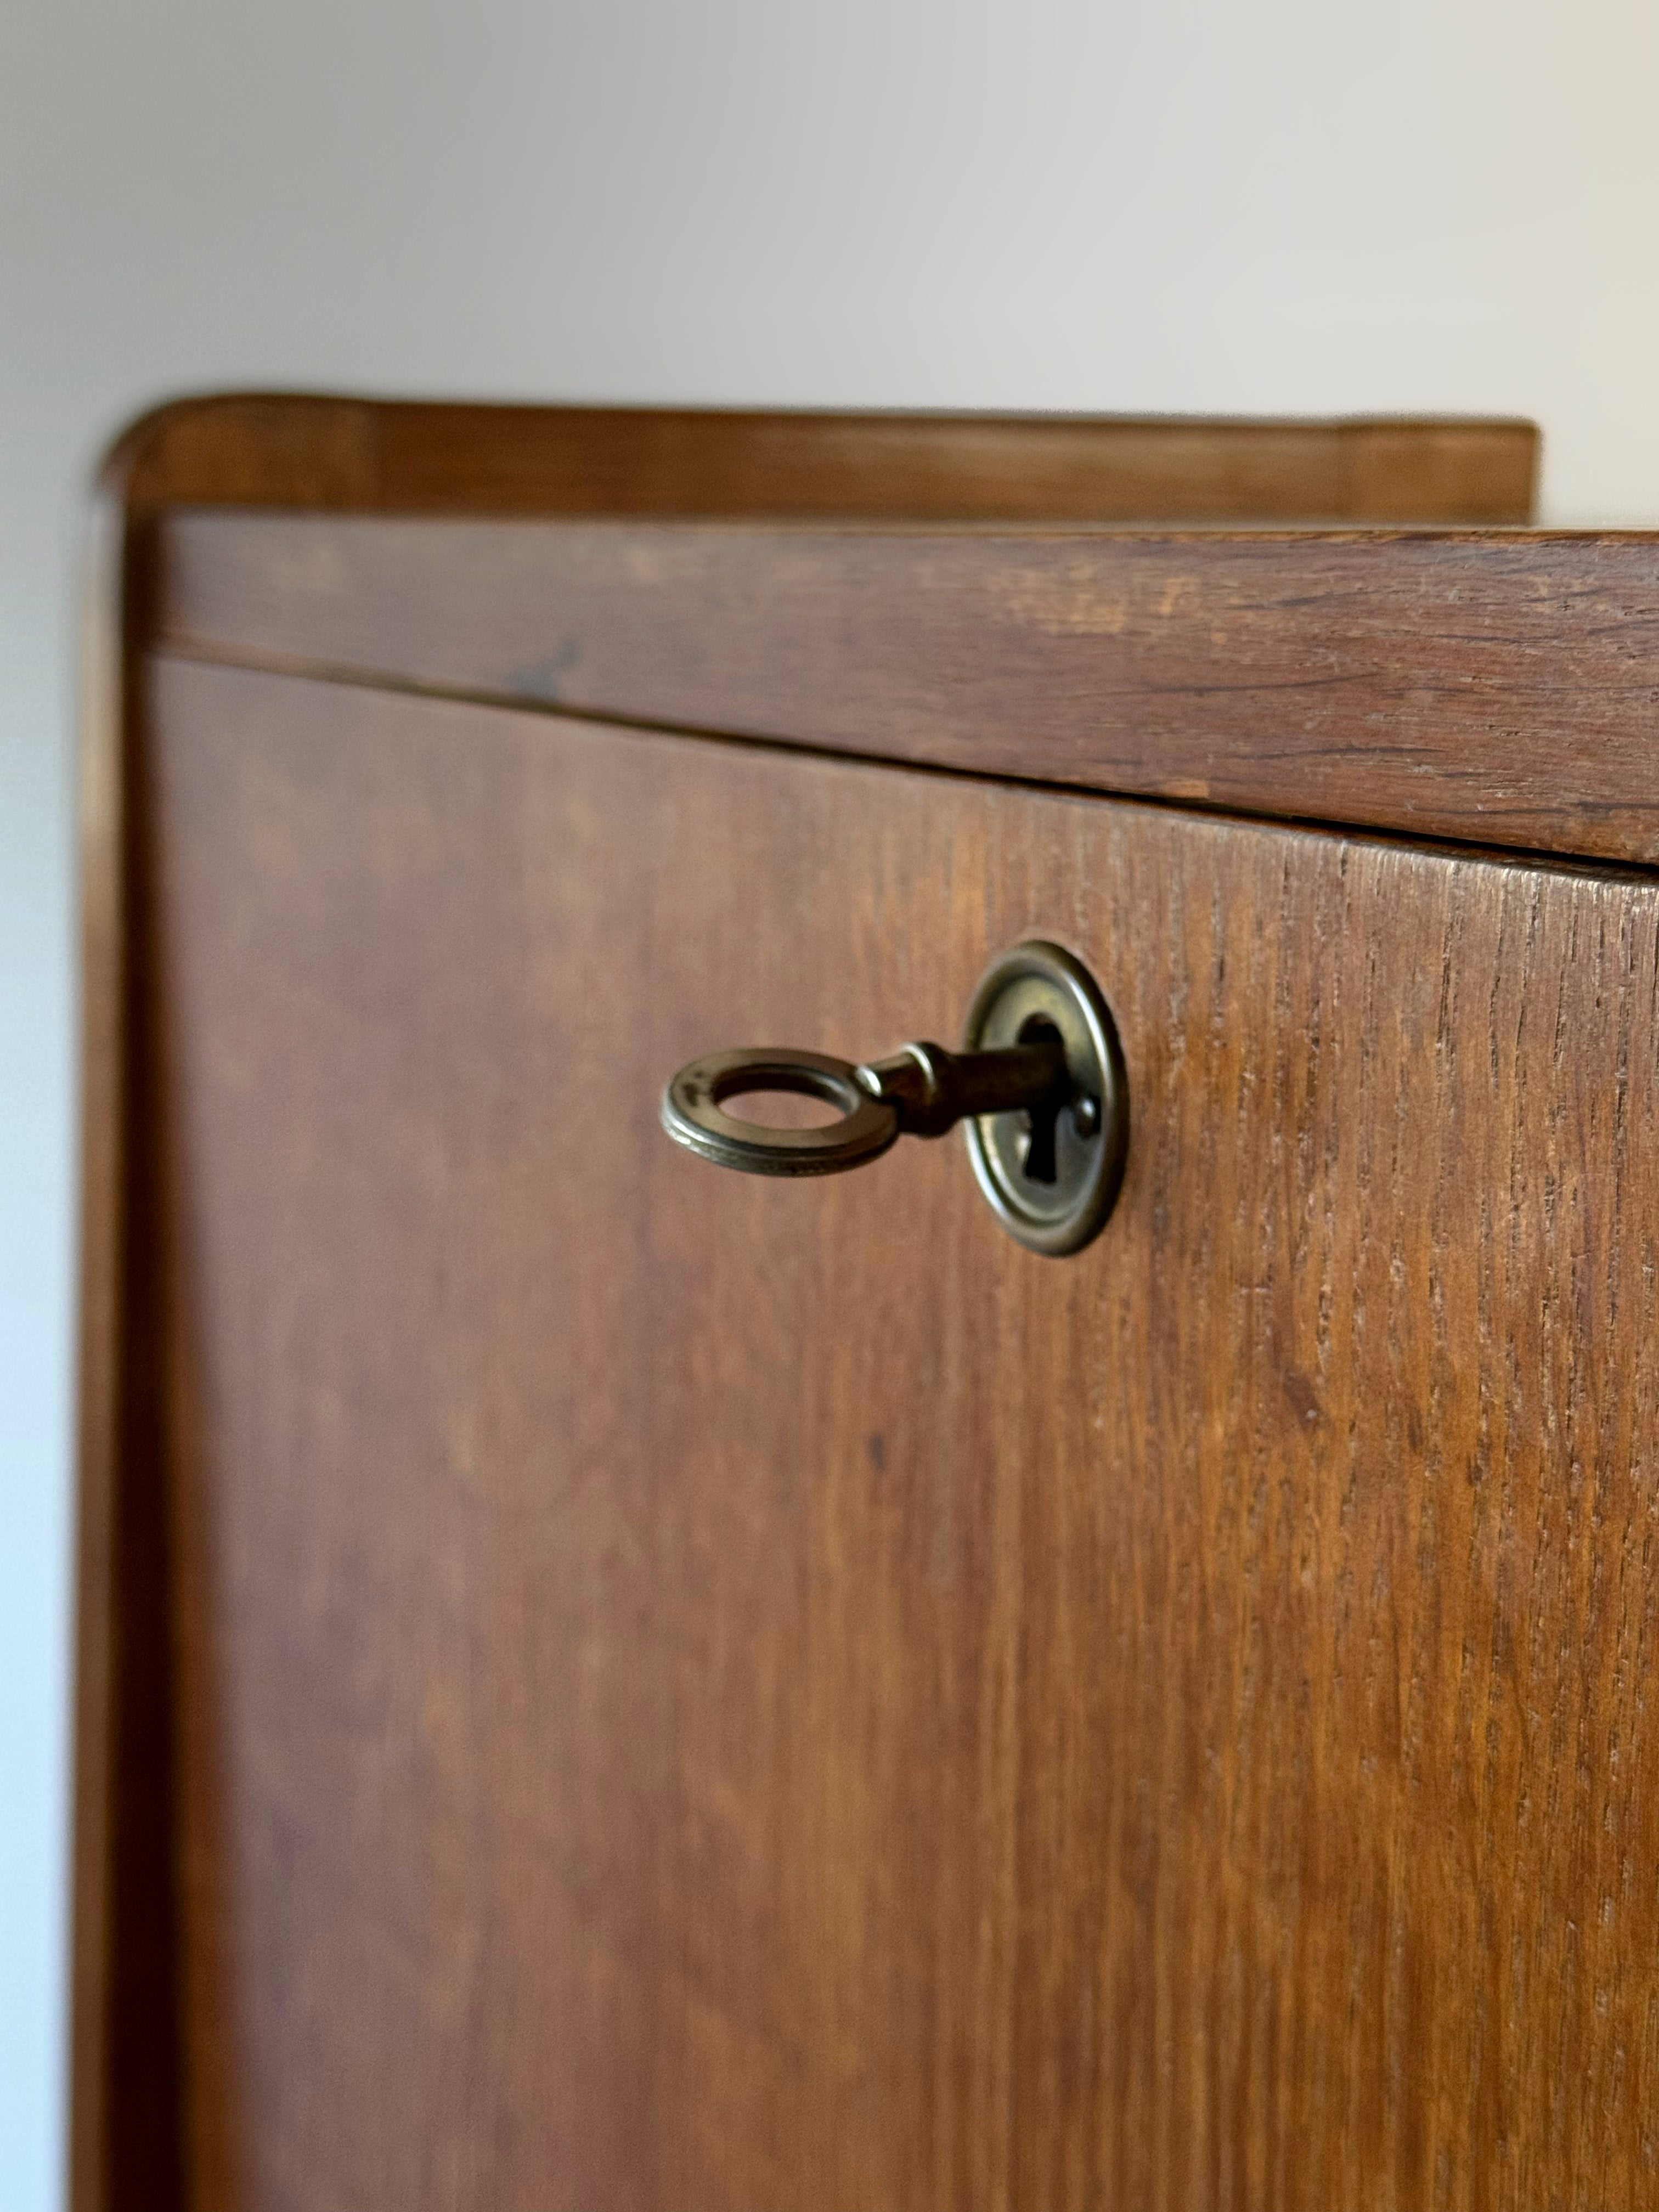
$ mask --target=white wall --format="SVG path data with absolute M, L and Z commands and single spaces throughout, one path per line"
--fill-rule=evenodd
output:
M 1562 522 L 1659 520 L 1659 253 L 1658 11 L 1639 0 L 1407 0 L 1352 9 L 1334 0 L 7 0 L 0 25 L 0 2207 L 37 2212 L 58 2202 L 64 1884 L 72 1063 L 70 621 L 76 516 L 88 466 L 116 425 L 159 394 L 237 383 L 522 397 L 1147 410 L 1518 411 L 1546 426 L 1546 514 Z

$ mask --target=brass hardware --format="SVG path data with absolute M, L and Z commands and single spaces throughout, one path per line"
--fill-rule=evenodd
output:
M 1127 1142 L 1127 1082 L 1112 1016 L 1085 969 L 1060 947 L 1032 941 L 1002 956 L 984 975 L 969 1007 L 963 1051 L 953 1054 L 930 1042 L 908 1043 L 889 1058 L 856 1065 L 818 1053 L 789 1048 L 735 1049 L 708 1055 L 680 1069 L 663 1094 L 660 1119 L 668 1134 L 706 1159 L 746 1172 L 787 1176 L 839 1173 L 880 1157 L 904 1133 L 934 1138 L 964 1122 L 974 1171 L 988 1199 L 1010 1231 L 1035 1251 L 1057 1255 L 1079 1249 L 1104 1224 L 1121 1181 Z M 838 1118 L 818 1127 L 775 1129 L 726 1112 L 726 1100 L 761 1092 L 805 1093 L 839 1109 Z
M 1089 971 L 1070 954 L 1051 943 L 1031 941 L 1016 947 L 991 963 L 973 996 L 964 1029 L 964 1048 L 970 1055 L 1040 1037 L 1057 1042 L 1063 1052 L 1067 1078 L 1061 1109 L 1010 1115 L 982 1115 L 968 1124 L 967 1139 L 973 1169 L 982 1192 L 1009 1231 L 1034 1251 L 1058 1257 L 1078 1250 L 1100 1232 L 1115 1204 L 1127 1160 L 1129 1126 L 1127 1071 L 1112 1014 Z

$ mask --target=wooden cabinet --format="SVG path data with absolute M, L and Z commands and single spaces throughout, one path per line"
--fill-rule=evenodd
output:
M 138 434 L 105 551 L 126 611 L 95 643 L 88 787 L 88 1103 L 76 2106 L 80 2206 L 870 2207 L 1640 2204 L 1659 2195 L 1659 1742 L 1646 1711 L 1655 1633 L 1659 877 L 1639 757 L 1659 683 L 1659 566 L 1649 541 L 1475 534 L 1153 534 L 1004 527 L 1011 461 L 969 528 L 894 524 L 840 448 L 841 522 L 708 519 L 743 473 L 732 426 L 688 418 L 618 422 L 600 494 L 503 514 L 513 450 L 570 441 L 569 417 L 386 416 L 388 452 L 450 441 L 447 485 L 348 468 L 376 411 L 261 403 L 188 411 Z M 1109 998 L 1127 1062 L 1133 1131 L 1121 1198 L 1100 1239 L 1062 1261 L 1026 1253 L 997 1225 L 950 1138 L 815 1183 L 726 1176 L 668 1145 L 656 1122 L 665 1075 L 709 1046 L 776 1040 L 859 1056 L 957 1025 L 986 961 L 1035 933 L 1084 957 Z M 1073 424 L 1079 469 L 1116 433 Z

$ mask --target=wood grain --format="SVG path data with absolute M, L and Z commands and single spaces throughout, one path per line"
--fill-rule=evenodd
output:
M 1534 424 L 1506 419 L 1364 418 L 1329 421 L 544 407 L 367 400 L 321 395 L 228 393 L 181 400 L 143 416 L 116 442 L 104 475 L 135 517 L 185 502 L 483 514 L 622 513 L 862 516 L 916 519 L 1406 521 L 1505 525 L 1531 519 L 1540 440 Z
M 170 517 L 155 538 L 149 628 L 176 649 L 691 728 L 1443 839 L 1642 862 L 1659 860 L 1659 791 L 1653 769 L 1659 673 L 1659 541 L 1651 536 L 951 533 L 681 524 L 426 522 L 197 514 Z
M 1226 2207 L 1640 2205 L 1656 2197 L 1659 1749 L 1653 1726 L 1659 886 L 161 660 L 152 669 L 146 797 L 149 1273 L 158 1317 L 176 1730 L 186 2200 L 219 2206 Z M 700 1048 L 772 1038 L 858 1054 L 953 1027 L 988 956 L 1034 930 L 1082 951 L 1111 997 L 1129 1063 L 1135 1135 L 1120 1210 L 1100 1243 L 1064 1264 L 1027 1255 L 998 1231 L 952 1141 L 817 1186 L 746 1182 L 674 1152 L 654 1125 L 664 1074 Z M 112 2202 L 158 2202 L 127 2169 Z

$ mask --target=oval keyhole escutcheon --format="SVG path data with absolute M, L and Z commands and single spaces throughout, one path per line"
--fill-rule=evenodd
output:
M 1058 1041 L 1065 1049 L 1069 1094 L 1041 1110 L 981 1115 L 965 1123 L 970 1160 L 980 1187 L 1007 1230 L 1028 1249 L 1054 1257 L 1075 1252 L 1097 1235 L 1115 1205 L 1127 1161 L 1129 1128 L 1127 1072 L 1115 1021 L 1092 976 L 1073 956 L 1050 942 L 1029 941 L 999 957 L 980 981 L 966 1018 L 963 1050 L 969 1053 Z

